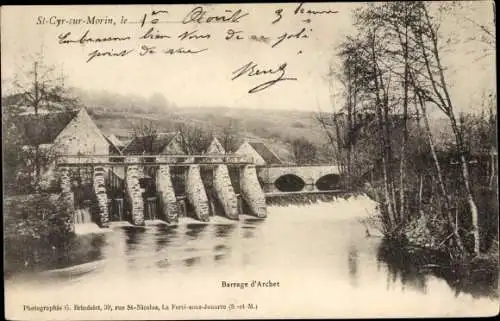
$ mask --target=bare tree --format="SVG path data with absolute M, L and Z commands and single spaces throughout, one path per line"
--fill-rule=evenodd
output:
M 425 131 L 431 152 L 432 158 L 434 162 L 436 172 L 436 176 L 439 188 L 442 195 L 445 201 L 444 204 L 445 218 L 453 234 L 454 239 L 457 245 L 461 252 L 465 251 L 461 237 L 458 231 L 458 226 L 453 219 L 452 213 L 451 198 L 449 192 L 448 192 L 444 182 L 444 179 L 441 167 L 437 154 L 434 139 L 430 127 L 424 100 L 422 96 L 418 90 L 416 92 L 416 96 L 418 100 L 418 106 L 420 106 L 420 110 L 422 117 L 424 121 Z M 418 85 L 416 88 L 418 89 Z
M 345 135 L 342 134 L 343 130 L 341 127 L 342 120 L 338 120 L 343 116 L 342 108 L 337 109 L 336 99 L 338 98 L 339 94 L 334 91 L 333 81 L 336 77 L 342 79 L 336 71 L 335 73 L 333 66 L 330 66 L 326 78 L 329 83 L 330 98 L 332 106 L 332 112 L 322 112 L 318 106 L 318 112 L 315 116 L 316 121 L 317 121 L 327 138 L 332 151 L 335 158 L 334 162 L 339 166 L 340 172 L 346 181 L 346 185 L 348 185 L 348 172 L 344 153 L 345 139 Z
M 16 74 L 12 82 L 13 89 L 11 94 L 17 97 L 16 104 L 29 109 L 35 114 L 38 114 L 40 110 L 55 111 L 70 110 L 81 106 L 78 100 L 72 96 L 65 84 L 65 76 L 61 73 L 57 75 L 56 67 L 52 65 L 47 65 L 44 61 L 44 57 L 42 52 L 35 54 L 32 64 L 32 69 L 22 74 Z
M 426 72 L 425 74 L 431 89 L 427 91 L 427 88 L 421 90 L 425 100 L 432 103 L 441 110 L 448 119 L 450 123 L 454 136 L 459 159 L 461 166 L 461 172 L 465 195 L 468 202 L 472 220 L 472 232 L 474 236 L 474 253 L 479 256 L 480 248 L 480 238 L 479 233 L 478 210 L 472 192 L 468 165 L 463 138 L 456 119 L 453 103 L 448 88 L 448 81 L 446 80 L 445 69 L 441 60 L 440 38 L 438 30 L 438 23 L 434 21 L 430 14 L 426 3 L 420 3 L 418 9 L 419 18 L 418 25 L 413 26 L 413 31 L 415 35 L 415 45 L 421 51 Z
M 138 125 L 134 126 L 132 130 L 132 135 L 139 145 L 141 150 L 146 154 L 150 154 L 154 153 L 153 147 L 158 135 L 158 126 L 152 121 L 141 121 Z
M 315 162 L 316 160 L 317 149 L 315 145 L 306 139 L 304 138 L 299 138 L 291 141 L 293 155 L 295 160 L 297 164 L 310 164 Z
M 234 150 L 238 147 L 237 146 L 239 139 L 239 133 L 240 127 L 238 123 L 234 120 L 232 119 L 226 124 L 228 125 L 224 126 L 221 132 L 220 138 L 220 142 L 226 153 L 230 153 L 235 151 Z
M 182 140 L 181 146 L 184 152 L 189 155 L 197 155 L 201 154 L 205 151 L 209 144 L 212 136 L 209 132 L 198 126 L 194 125 L 178 124 L 176 128 L 180 135 Z
M 355 37 L 348 36 L 341 46 L 339 53 L 342 63 L 336 76 L 342 85 L 341 94 L 345 101 L 341 109 L 334 112 L 335 116 L 344 112 L 344 118 L 334 117 L 330 120 L 318 119 L 334 145 L 343 149 L 338 151 L 339 159 L 350 176 L 357 176 L 356 167 L 361 165 L 359 159 L 365 159 L 365 170 L 372 163 L 380 190 L 381 211 L 388 228 L 387 234 L 396 237 L 406 234 L 405 223 L 415 209 L 418 216 L 427 216 L 437 222 L 439 231 L 443 244 L 451 238 L 461 253 L 466 253 L 458 226 L 458 214 L 453 218 L 453 213 L 459 210 L 452 205 L 452 195 L 465 196 L 472 219 L 472 233 L 474 237 L 474 255 L 479 254 L 479 237 L 478 212 L 472 191 L 467 155 L 467 140 L 476 141 L 482 137 L 492 136 L 482 121 L 476 134 L 462 128 L 455 115 L 446 77 L 446 67 L 442 64 L 441 54 L 453 44 L 468 40 L 458 38 L 451 41 L 442 38 L 439 28 L 439 15 L 448 12 L 454 7 L 454 3 L 436 4 L 436 8 L 428 9 L 435 4 L 416 2 L 369 4 L 355 11 L 355 26 L 358 32 Z M 455 143 L 451 151 L 456 151 L 459 159 L 462 186 L 453 186 L 446 181 L 447 170 L 441 166 L 436 143 L 430 129 L 428 110 L 433 104 L 449 119 Z M 367 146 L 378 148 L 368 162 L 363 154 Z M 416 130 L 410 110 L 410 96 L 415 100 Z M 375 123 L 363 120 L 363 114 L 375 113 Z M 419 165 L 408 161 L 410 153 L 418 153 Z M 491 31 L 478 24 L 485 37 L 491 36 Z M 482 148 L 494 150 L 493 143 L 481 143 Z M 436 169 L 427 174 L 424 168 L 430 164 Z M 412 199 L 418 199 L 418 207 L 413 206 Z M 497 121 L 490 115 L 491 123 Z M 440 193 L 433 193 L 436 186 Z M 429 148 L 429 156 L 424 152 Z M 494 173 L 493 167 L 488 173 Z M 425 210 L 428 205 L 430 211 Z
M 32 69 L 24 73 L 21 72 L 15 75 L 11 82 L 12 87 L 10 92 L 4 97 L 2 97 L 2 106 L 5 112 L 15 115 L 25 111 L 31 113 L 37 116 L 42 109 L 47 112 L 71 110 L 81 106 L 79 101 L 71 95 L 65 86 L 62 72 L 57 76 L 55 66 L 45 64 L 44 59 L 43 52 L 35 54 L 32 64 Z M 53 151 L 41 150 L 39 145 L 35 145 L 26 148 L 33 150 L 29 153 L 23 153 L 19 156 L 19 160 L 30 158 L 28 163 L 33 164 L 34 170 L 34 182 L 35 190 L 39 192 L 40 186 L 41 170 L 46 160 L 49 156 L 55 157 Z

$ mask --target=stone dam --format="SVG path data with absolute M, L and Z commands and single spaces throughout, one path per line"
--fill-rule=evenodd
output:
M 125 156 L 97 155 L 69 155 L 57 157 L 56 165 L 61 196 L 69 210 L 79 217 L 90 217 L 91 221 L 86 223 L 95 223 L 101 227 L 108 227 L 112 221 L 127 221 L 134 225 L 143 226 L 146 220 L 159 220 L 169 223 L 177 223 L 181 217 L 190 217 L 201 222 L 208 222 L 213 215 L 222 216 L 230 220 L 238 220 L 241 213 L 263 219 L 267 216 L 266 196 L 284 195 L 302 193 L 325 193 L 339 191 L 340 175 L 336 166 L 313 165 L 305 166 L 257 166 L 247 161 L 241 155 L 227 154 L 204 154 L 202 155 L 130 155 Z M 82 211 L 90 214 L 85 216 L 79 215 Z

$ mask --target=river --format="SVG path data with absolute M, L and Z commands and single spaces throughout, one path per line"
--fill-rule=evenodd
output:
M 78 236 L 71 260 L 60 267 L 34 274 L 13 276 L 5 281 L 7 318 L 68 319 L 164 319 L 246 317 L 254 318 L 303 317 L 349 317 L 476 316 L 495 315 L 499 310 L 498 298 L 486 293 L 472 294 L 458 291 L 443 279 L 424 272 L 408 276 L 400 273 L 379 257 L 380 237 L 375 236 L 367 237 L 365 228 L 358 220 L 375 211 L 375 203 L 362 195 L 330 202 L 298 206 L 269 207 L 268 219 L 260 220 L 246 216 L 236 223 L 219 217 L 208 224 L 185 222 L 177 226 L 149 225 L 145 227 L 117 226 L 104 233 Z M 103 311 L 43 312 L 23 311 L 23 305 L 57 304 L 68 304 L 73 311 L 75 304 L 100 305 Z M 159 305 L 160 310 L 143 310 L 127 311 L 127 304 Z M 253 279 L 271 287 L 251 287 Z M 222 287 L 222 282 L 242 284 L 238 287 Z M 188 310 L 190 305 L 201 305 L 203 309 Z M 104 311 L 106 303 L 110 305 L 113 311 Z M 125 306 L 125 310 L 119 311 L 115 305 Z M 229 311 L 231 303 L 236 308 Z

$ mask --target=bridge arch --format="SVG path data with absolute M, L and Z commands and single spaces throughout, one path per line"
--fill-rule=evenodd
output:
M 338 189 L 341 181 L 340 179 L 340 175 L 336 174 L 328 174 L 321 177 L 317 180 L 315 184 L 316 188 L 320 191 L 324 191 Z
M 296 175 L 292 174 L 285 174 L 276 179 L 274 183 L 275 187 L 279 190 L 283 192 L 295 192 L 303 190 L 306 184 L 304 180 L 300 177 Z

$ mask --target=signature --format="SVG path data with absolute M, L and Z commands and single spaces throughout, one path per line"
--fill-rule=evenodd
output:
M 252 61 L 231 72 L 234 76 L 230 79 L 233 81 L 238 78 L 245 75 L 249 77 L 257 76 L 272 75 L 277 75 L 276 79 L 269 80 L 258 85 L 250 89 L 247 93 L 253 94 L 268 88 L 272 86 L 281 81 L 290 80 L 297 80 L 297 78 L 285 77 L 287 62 L 283 63 L 275 68 L 260 68 L 257 63 Z

